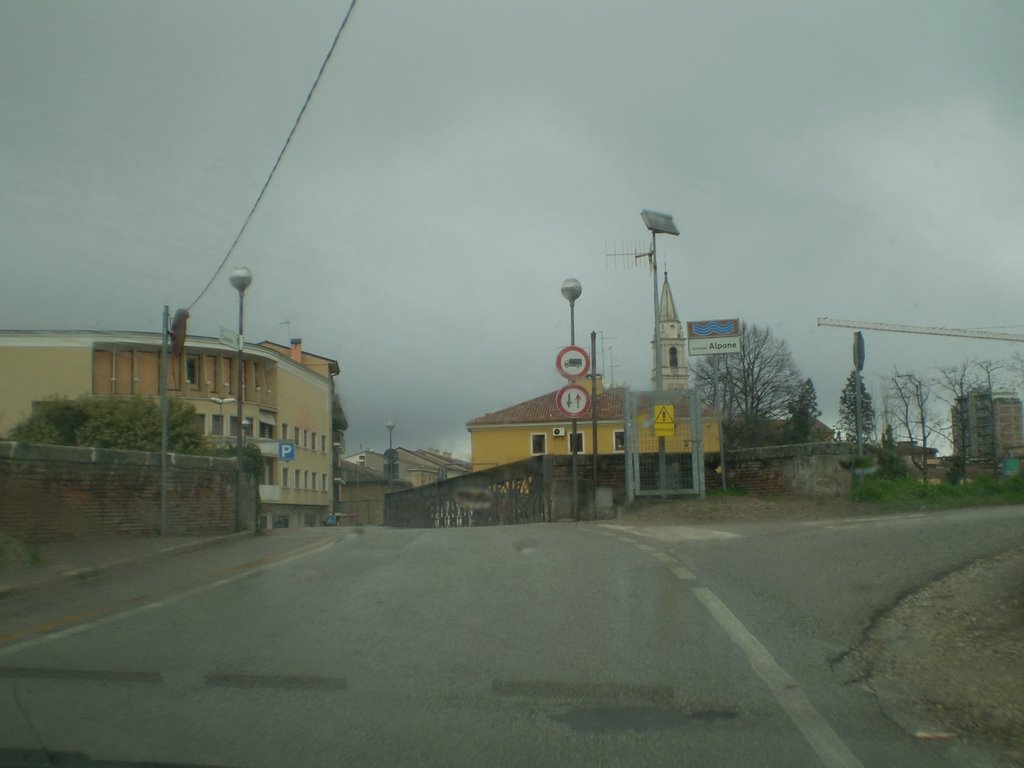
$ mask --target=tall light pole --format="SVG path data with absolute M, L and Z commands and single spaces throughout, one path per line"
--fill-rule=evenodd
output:
M 670 214 L 656 212 L 644 209 L 641 213 L 642 218 L 652 237 L 651 262 L 653 277 L 654 335 L 655 363 L 655 391 L 661 393 L 663 386 L 662 361 L 660 327 L 660 314 L 658 284 L 658 273 L 656 255 L 656 235 L 660 233 L 678 236 L 679 232 Z M 662 435 L 658 438 L 659 448 L 659 488 L 664 496 L 667 469 L 665 446 L 665 440 Z
M 396 425 L 394 419 L 389 419 L 385 425 L 389 434 L 389 447 L 386 459 L 388 480 L 388 485 L 390 488 L 394 479 L 395 469 L 393 442 L 393 431 Z
M 236 407 L 238 432 L 237 437 L 237 476 L 235 526 L 236 531 L 240 529 L 242 509 L 242 490 L 244 474 L 243 461 L 244 430 L 243 423 L 243 361 L 244 331 L 244 294 L 252 281 L 252 272 L 246 267 L 238 264 L 231 272 L 229 278 L 231 285 L 237 290 L 239 298 L 238 340 L 236 364 Z M 254 520 L 254 535 L 259 533 L 258 524 Z
M 577 419 L 573 418 L 571 425 L 571 452 L 572 456 L 571 463 L 572 480 L 571 489 L 571 516 L 574 521 L 577 517 L 577 493 L 578 489 L 577 466 Z M 582 292 L 581 282 L 574 278 L 570 278 L 563 281 L 561 288 L 561 294 L 569 302 L 570 310 L 570 323 L 571 345 L 575 346 L 574 304 Z M 593 400 L 593 387 L 591 392 Z

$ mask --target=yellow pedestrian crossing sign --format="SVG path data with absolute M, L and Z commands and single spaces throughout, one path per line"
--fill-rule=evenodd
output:
M 670 437 L 675 435 L 675 410 L 674 405 L 656 405 L 654 416 L 654 431 L 656 436 L 663 437 Z

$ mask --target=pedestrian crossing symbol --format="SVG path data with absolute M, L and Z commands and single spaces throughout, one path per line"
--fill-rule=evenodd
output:
M 674 405 L 656 405 L 654 417 L 654 431 L 656 436 L 663 437 L 670 437 L 675 435 L 675 410 Z

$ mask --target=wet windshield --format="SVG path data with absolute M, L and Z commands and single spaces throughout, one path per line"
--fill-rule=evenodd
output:
M 95 1 L 0 3 L 0 765 L 320 765 L 986 765 L 1021 759 L 1024 536 L 1024 346 L 1019 301 L 1024 201 L 1023 7 L 1014 2 L 438 2 L 321 0 L 124 3 Z

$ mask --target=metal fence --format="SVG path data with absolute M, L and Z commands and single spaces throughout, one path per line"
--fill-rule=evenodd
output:
M 624 419 L 626 462 L 626 495 L 629 500 L 639 496 L 704 495 L 704 472 L 703 427 L 698 393 L 695 389 L 673 392 L 627 392 L 624 403 Z
M 384 522 L 387 526 L 414 528 L 453 528 L 545 522 L 550 519 L 545 492 L 545 475 L 551 471 L 541 456 L 531 459 L 419 487 L 387 494 L 384 500 Z

